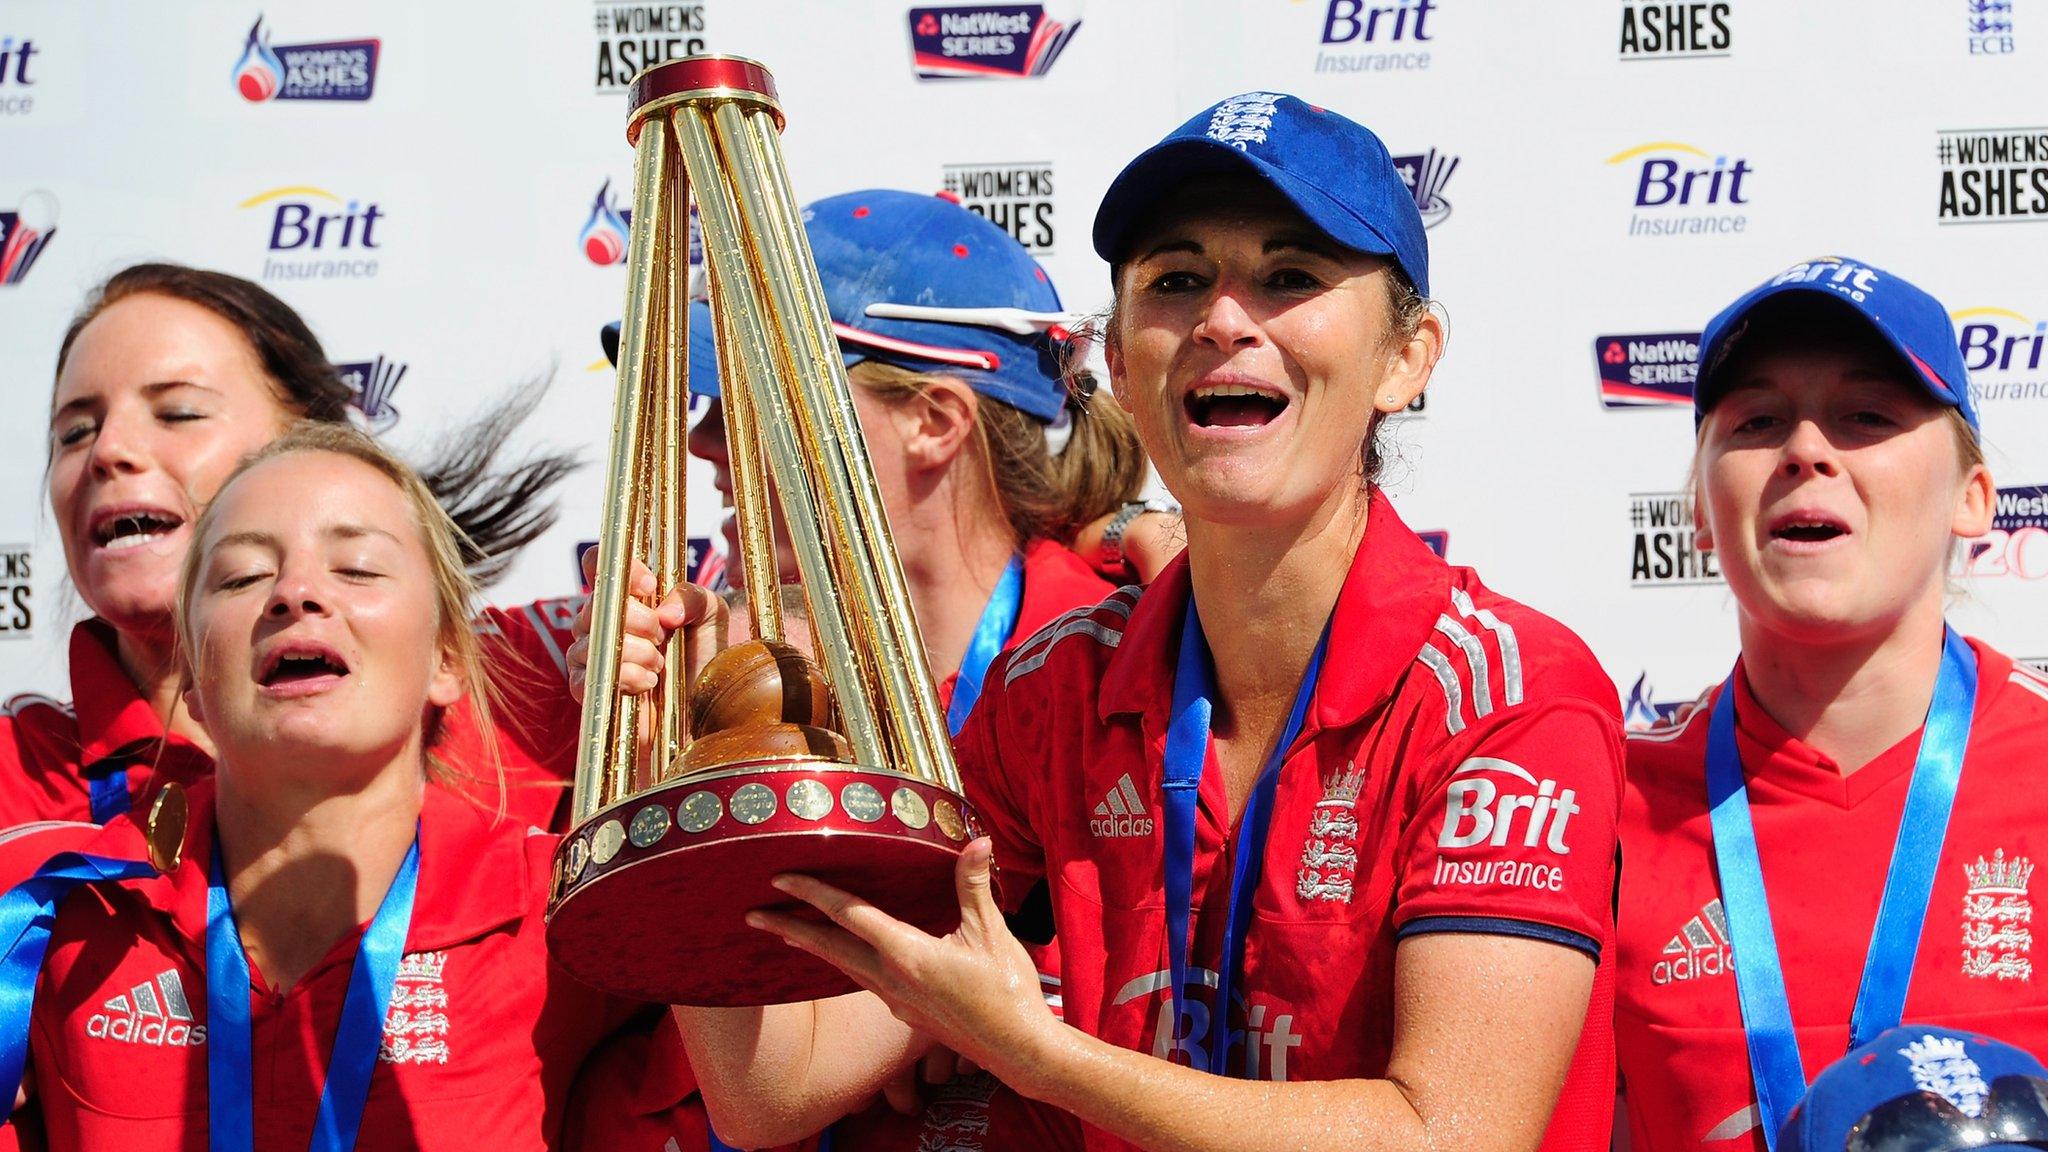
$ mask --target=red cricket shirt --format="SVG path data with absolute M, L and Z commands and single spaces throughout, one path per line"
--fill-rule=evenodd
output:
M 1609 930 L 1622 749 L 1613 686 L 1582 642 L 1558 624 L 1485 588 L 1470 570 L 1445 566 L 1375 492 L 1365 533 L 1335 607 L 1327 658 L 1301 735 L 1284 759 L 1244 956 L 1245 1001 L 1229 1007 L 1231 1071 L 1278 1081 L 1382 1076 L 1394 1033 L 1394 952 L 1402 937 L 1436 931 L 1536 937 L 1601 958 Z M 1200 989 L 1190 990 L 1182 1047 L 1174 1049 L 1163 881 L 1163 755 L 1181 623 L 1191 586 L 1184 557 L 1143 594 L 1128 588 L 1058 621 L 996 663 L 974 716 L 956 744 L 968 792 L 994 838 L 1006 904 L 1047 877 L 1065 965 L 1065 1021 L 1123 1047 L 1186 1063 L 1206 1046 L 1215 1008 Z M 1545 1149 L 1606 1147 L 1613 1081 L 1606 961 Z M 1212 756 L 1199 788 L 1191 980 L 1213 981 L 1223 933 L 1235 832 L 1225 826 L 1225 793 Z M 1091 1129 L 1089 1147 L 1124 1146 Z
M 645 1007 L 606 996 L 569 979 L 546 958 L 543 919 L 555 837 L 485 815 L 446 790 L 429 788 L 421 815 L 419 888 L 361 1129 L 363 1148 L 543 1149 L 557 1145 L 572 1078 L 598 1041 Z M 31 1029 L 33 1099 L 54 1149 L 140 1148 L 204 1150 L 208 1110 L 205 926 L 213 827 L 212 784 L 195 785 L 183 863 L 168 876 L 78 889 L 61 907 L 41 975 Z M 349 938 L 287 991 L 273 990 L 252 966 L 251 1011 L 256 1147 L 298 1148 L 308 1143 L 358 941 Z M 85 850 L 134 858 L 143 848 L 133 818 L 123 817 L 102 831 Z
M 145 806 L 160 779 L 189 783 L 212 774 L 211 756 L 178 734 L 169 734 L 117 661 L 113 627 L 93 618 L 74 627 L 69 648 L 70 704 L 35 694 L 16 695 L 0 704 L 0 827 L 44 820 L 90 820 L 90 780 L 125 768 L 133 803 Z M 566 820 L 566 788 L 573 774 L 580 714 L 567 693 L 564 652 L 571 641 L 569 626 L 580 600 L 544 600 L 516 609 L 487 609 L 477 620 L 493 682 L 500 693 L 491 716 L 506 780 L 505 811 L 518 824 L 560 830 Z M 472 707 L 466 700 L 447 714 L 442 741 L 433 750 L 449 763 L 477 774 L 450 783 L 495 813 L 500 796 Z
M 1732 1152 L 1764 1149 L 1713 854 L 1704 765 L 1714 690 L 1680 720 L 1630 736 L 1621 832 L 1625 862 L 1619 890 L 1617 1040 L 1635 1152 L 1693 1149 Z M 2048 848 L 2048 793 L 2031 778 L 2048 759 L 2048 681 L 1974 639 L 1980 683 L 1971 736 L 1905 1002 L 1904 1019 L 1988 1033 L 2025 1049 L 2048 1052 L 2048 985 L 2032 981 L 2030 886 L 2034 852 Z M 1770 909 L 1801 1054 L 1809 1079 L 1847 1050 L 1848 1026 L 1921 738 L 1918 731 L 1845 778 L 1831 759 L 1793 738 L 1767 716 L 1743 679 L 1738 681 L 1738 735 Z

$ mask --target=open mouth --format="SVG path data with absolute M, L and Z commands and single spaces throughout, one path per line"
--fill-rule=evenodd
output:
M 1197 427 L 1208 428 L 1241 427 L 1262 427 L 1278 419 L 1288 406 L 1288 400 L 1284 396 L 1243 385 L 1224 384 L 1196 388 L 1188 394 L 1184 402 L 1189 418 Z
M 154 508 L 129 507 L 104 510 L 93 517 L 91 532 L 92 540 L 106 550 L 120 550 L 145 545 L 175 531 L 184 523 L 184 519 L 168 511 Z
M 1773 524 L 1770 533 L 1773 539 L 1802 543 L 1817 543 L 1829 541 L 1848 534 L 1847 526 L 1830 518 L 1800 515 L 1783 519 Z
M 258 682 L 265 687 L 306 683 L 328 677 L 340 678 L 349 675 L 348 665 L 340 655 L 324 645 L 310 644 L 293 644 L 274 651 L 264 660 Z

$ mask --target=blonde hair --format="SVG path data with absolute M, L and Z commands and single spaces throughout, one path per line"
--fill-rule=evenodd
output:
M 397 487 L 411 506 L 435 583 L 437 641 L 458 667 L 503 804 L 505 781 L 491 714 L 496 692 L 489 675 L 480 640 L 472 624 L 477 598 L 475 584 L 463 560 L 471 545 L 415 470 L 368 436 L 346 424 L 303 421 L 235 467 L 195 523 L 192 541 L 182 565 L 174 616 L 182 672 L 188 686 L 194 678 L 191 657 L 196 650 L 190 610 L 204 557 L 201 546 L 214 522 L 222 497 L 243 475 L 264 462 L 294 453 L 326 453 L 353 459 L 374 469 Z M 439 779 L 476 778 L 475 774 L 441 759 L 431 751 L 443 736 L 443 713 L 437 709 L 428 719 L 425 734 L 428 773 Z
M 1072 424 L 1070 440 L 1056 457 L 1048 449 L 1045 424 L 1020 409 L 977 393 L 975 437 L 991 489 L 1010 528 L 1021 543 L 1043 538 L 1070 541 L 1086 524 L 1115 512 L 1123 503 L 1135 499 L 1144 479 L 1145 459 L 1131 417 L 1117 405 L 1091 397 L 1070 399 L 1066 413 Z M 849 373 L 850 380 L 892 405 L 924 398 L 933 380 L 958 378 L 943 373 L 923 374 L 871 359 L 855 365 Z

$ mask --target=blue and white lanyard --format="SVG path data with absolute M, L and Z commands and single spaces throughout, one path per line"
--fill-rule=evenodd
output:
M 1728 923 L 1739 1001 L 1766 1146 L 1774 1149 L 1780 1126 L 1807 1089 L 1770 914 L 1736 734 L 1736 674 L 1732 672 L 1718 694 L 1711 717 L 1706 768 L 1715 859 Z M 1852 1016 L 1849 1045 L 1853 1049 L 1899 1022 L 1970 733 L 1977 685 L 1976 658 L 1966 642 L 1950 628 L 1945 630 L 1943 654 Z

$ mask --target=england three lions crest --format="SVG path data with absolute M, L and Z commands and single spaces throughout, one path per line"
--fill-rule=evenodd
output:
M 1349 904 L 1352 900 L 1357 862 L 1358 824 L 1356 806 L 1365 777 L 1365 770 L 1348 761 L 1342 770 L 1324 774 L 1324 794 L 1313 811 L 1303 849 L 1297 881 L 1297 897 L 1303 901 L 1320 900 Z
M 1985 979 L 2030 981 L 2031 974 L 2031 906 L 2028 889 L 2034 866 L 2028 857 L 2018 855 L 2008 861 L 2001 847 L 1988 862 L 1980 855 L 1976 863 L 1965 866 L 1968 882 L 1962 914 L 1962 972 L 1967 976 Z

